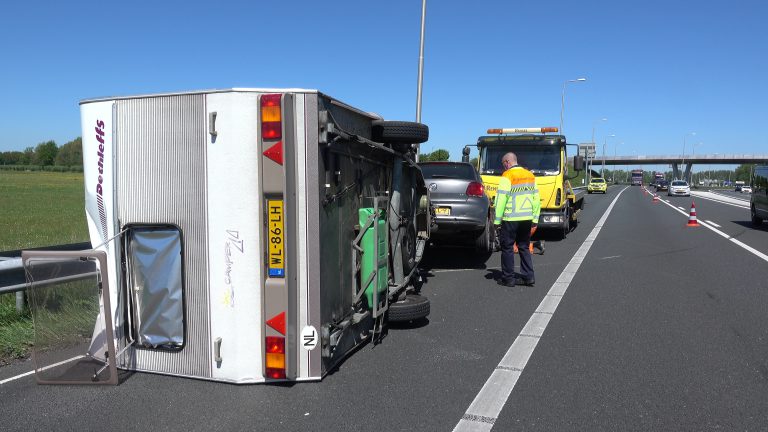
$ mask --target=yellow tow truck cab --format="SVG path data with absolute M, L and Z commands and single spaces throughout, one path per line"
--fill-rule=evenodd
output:
M 568 163 L 566 138 L 562 135 L 546 135 L 550 132 L 555 133 L 559 130 L 553 127 L 539 128 L 488 129 L 488 135 L 479 137 L 476 145 L 479 151 L 477 168 L 482 177 L 486 192 L 493 204 L 501 175 L 504 170 L 501 161 L 505 154 L 511 152 L 517 156 L 519 164 L 534 173 L 541 201 L 541 212 L 538 225 L 539 229 L 557 230 L 561 237 L 565 238 L 578 221 L 578 215 L 583 205 L 584 190 L 574 191 L 569 180 L 576 175 L 569 176 L 569 169 L 577 172 L 583 170 L 583 156 L 574 156 L 572 168 Z M 468 145 L 463 152 L 465 161 L 469 161 L 470 150 Z

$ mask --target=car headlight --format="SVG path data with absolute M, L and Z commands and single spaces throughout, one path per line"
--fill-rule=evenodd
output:
M 547 215 L 549 216 L 544 216 L 542 217 L 542 221 L 546 223 L 561 223 L 562 221 L 562 216 L 558 215 Z

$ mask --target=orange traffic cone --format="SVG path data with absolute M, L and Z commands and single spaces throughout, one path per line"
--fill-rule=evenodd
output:
M 659 198 L 658 194 L 653 194 L 653 201 L 654 203 L 658 203 L 659 202 Z
M 700 226 L 697 220 L 695 205 L 695 202 L 692 201 L 692 205 L 691 208 L 687 225 L 689 227 L 695 227 Z

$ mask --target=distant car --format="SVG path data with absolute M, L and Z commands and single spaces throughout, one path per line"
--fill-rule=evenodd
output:
M 752 193 L 752 189 L 751 186 L 747 185 L 745 185 L 741 187 L 741 193 Z
M 669 182 L 665 180 L 658 180 L 655 186 L 657 192 L 662 191 L 668 191 L 669 189 Z
M 596 178 L 591 179 L 589 184 L 587 188 L 588 193 L 590 194 L 594 192 L 601 192 L 605 194 L 607 190 L 607 185 L 606 181 L 602 178 Z
M 462 162 L 426 162 L 420 164 L 425 181 L 430 191 L 430 198 L 432 205 L 435 209 L 435 220 L 437 228 L 432 231 L 430 238 L 437 243 L 443 243 L 463 245 L 468 243 L 473 245 L 479 250 L 488 252 L 493 251 L 495 239 L 493 223 L 489 212 L 490 201 L 486 194 L 481 178 L 475 169 L 471 164 Z
M 674 180 L 670 185 L 668 191 L 668 196 L 690 196 L 690 187 L 687 181 L 679 180 Z

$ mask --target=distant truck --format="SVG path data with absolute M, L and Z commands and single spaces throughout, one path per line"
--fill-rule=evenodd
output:
M 631 171 L 631 185 L 636 186 L 641 186 L 643 182 L 643 170 L 639 169 L 636 169 Z
M 501 161 L 505 153 L 512 152 L 516 154 L 519 164 L 534 173 L 541 200 L 541 213 L 538 225 L 539 229 L 555 230 L 563 239 L 578 222 L 578 216 L 583 206 L 585 191 L 581 190 L 574 190 L 569 181 L 577 176 L 569 172 L 567 146 L 566 139 L 564 135 L 546 135 L 558 132 L 556 127 L 538 128 L 487 129 L 488 135 L 479 137 L 476 145 L 479 151 L 478 164 L 477 168 L 482 177 L 486 192 L 493 203 L 498 188 L 499 180 L 504 170 Z M 577 172 L 584 169 L 583 157 L 576 155 L 573 160 L 573 171 Z M 463 152 L 465 162 L 469 160 L 470 149 L 467 145 Z M 492 208 L 490 218 L 494 211 Z
M 736 191 L 741 191 L 742 187 L 746 184 L 745 183 L 744 181 L 736 181 L 733 183 Z
M 39 382 L 117 383 L 117 368 L 237 383 L 319 380 L 364 341 L 381 338 L 388 322 L 418 320 L 430 314 L 429 300 L 418 294 L 418 265 L 430 234 L 431 214 L 426 187 L 411 144 L 427 141 L 428 127 L 417 123 L 387 121 L 314 90 L 290 89 L 232 89 L 142 96 L 94 99 L 81 101 L 86 213 L 93 250 L 70 252 L 24 251 L 22 257 L 30 285 L 28 290 L 36 319 L 35 366 Z M 93 327 L 72 331 L 76 342 L 63 353 L 87 353 L 74 358 L 58 357 L 51 348 L 66 331 L 51 322 L 52 309 L 68 305 L 94 305 Z M 79 275 L 61 269 L 82 269 Z
M 666 180 L 665 179 L 664 173 L 654 172 L 652 181 L 652 185 L 658 185 L 660 181 Z

